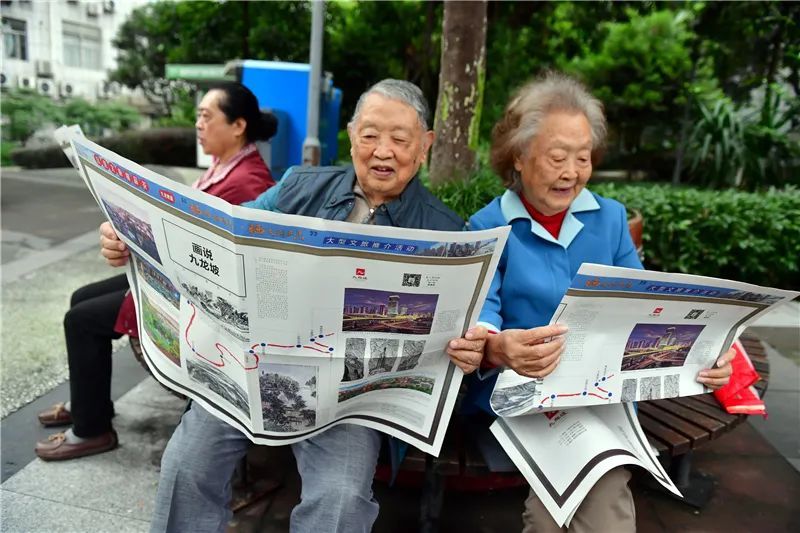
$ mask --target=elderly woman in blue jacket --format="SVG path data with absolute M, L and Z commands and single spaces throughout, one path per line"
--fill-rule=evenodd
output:
M 475 230 L 511 225 L 511 232 L 478 322 L 492 333 L 486 343 L 479 379 L 472 380 L 469 400 L 488 410 L 488 400 L 495 380 L 487 368 L 503 366 L 530 377 L 544 377 L 556 368 L 564 348 L 566 328 L 558 325 L 546 326 L 582 263 L 587 262 L 634 268 L 643 268 L 629 234 L 625 208 L 618 202 L 598 196 L 585 188 L 591 176 L 593 156 L 605 139 L 606 123 L 601 103 L 574 79 L 558 73 L 548 73 L 521 88 L 511 100 L 493 131 L 491 158 L 493 167 L 508 190 L 470 218 L 470 226 Z M 629 473 L 622 467 L 609 471 L 589 493 L 571 522 L 569 530 L 577 531 L 635 531 L 635 512 L 632 496 L 628 487 Z M 535 494 L 531 491 L 523 516 L 524 532 L 561 531 Z M 717 388 L 727 383 L 731 372 L 729 352 L 719 359 L 717 368 L 701 371 L 697 379 L 711 388 Z M 479 363 L 474 360 L 459 359 L 450 355 L 467 373 Z

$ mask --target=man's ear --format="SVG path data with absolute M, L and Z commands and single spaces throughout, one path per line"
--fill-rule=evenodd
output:
M 426 160 L 429 152 L 434 142 L 435 138 L 435 133 L 432 129 L 423 134 L 422 143 L 422 154 L 420 160 L 423 164 Z
M 347 129 L 348 138 L 350 143 L 350 153 L 352 159 L 354 151 L 355 145 L 355 133 L 353 129 L 352 125 L 348 124 Z

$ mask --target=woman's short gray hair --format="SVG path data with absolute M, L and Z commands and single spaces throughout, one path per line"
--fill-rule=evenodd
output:
M 428 131 L 428 126 L 429 106 L 420 88 L 414 84 L 408 81 L 393 79 L 384 79 L 373 85 L 359 97 L 353 116 L 348 125 L 349 129 L 357 120 L 360 112 L 367 97 L 371 94 L 379 94 L 386 98 L 391 99 L 398 100 L 411 106 L 417 113 L 420 122 L 424 130 Z
M 518 192 L 521 188 L 520 174 L 515 170 L 514 161 L 526 153 L 533 139 L 538 133 L 542 122 L 549 113 L 556 111 L 564 111 L 581 113 L 587 118 L 591 129 L 593 154 L 601 148 L 605 141 L 607 126 L 602 104 L 581 82 L 563 73 L 548 71 L 520 88 L 511 99 L 505 110 L 504 115 L 495 125 L 492 132 L 491 163 L 494 170 L 501 178 L 505 187 Z

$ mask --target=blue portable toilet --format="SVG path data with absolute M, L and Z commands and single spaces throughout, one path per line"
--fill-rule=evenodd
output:
M 237 60 L 226 65 L 226 72 L 233 73 L 236 79 L 251 90 L 257 98 L 260 106 L 273 112 L 278 117 L 278 131 L 270 143 L 271 160 L 270 164 L 273 176 L 278 180 L 289 166 L 302 164 L 302 147 L 306 134 L 307 103 L 310 72 L 310 65 L 295 63 L 253 60 Z M 320 125 L 318 135 L 321 145 L 321 165 L 335 164 L 339 144 L 337 138 L 342 96 L 342 92 L 338 89 L 333 88 L 331 80 L 322 84 L 320 107 Z

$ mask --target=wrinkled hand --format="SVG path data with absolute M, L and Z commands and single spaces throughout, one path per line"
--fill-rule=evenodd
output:
M 521 375 L 533 378 L 543 377 L 551 373 L 556 367 L 564 350 L 566 341 L 564 335 L 568 329 L 565 325 L 556 324 L 526 330 L 516 329 L 505 330 L 496 335 L 491 335 L 487 341 L 486 354 L 487 360 L 492 364 L 505 366 L 510 368 Z
M 127 247 L 119 238 L 109 222 L 103 222 L 99 229 L 100 233 L 101 255 L 106 258 L 108 264 L 115 267 L 124 266 L 128 261 L 130 253 Z
M 732 374 L 732 367 L 731 362 L 735 356 L 734 348 L 730 348 L 726 353 L 721 356 L 717 361 L 714 368 L 702 370 L 698 374 L 697 381 L 703 384 L 710 389 L 716 390 L 726 385 L 729 381 Z
M 454 339 L 449 342 L 446 351 L 452 362 L 458 366 L 465 374 L 469 374 L 479 368 L 484 355 L 484 349 L 489 330 L 482 326 L 477 326 L 468 330 L 462 338 Z

